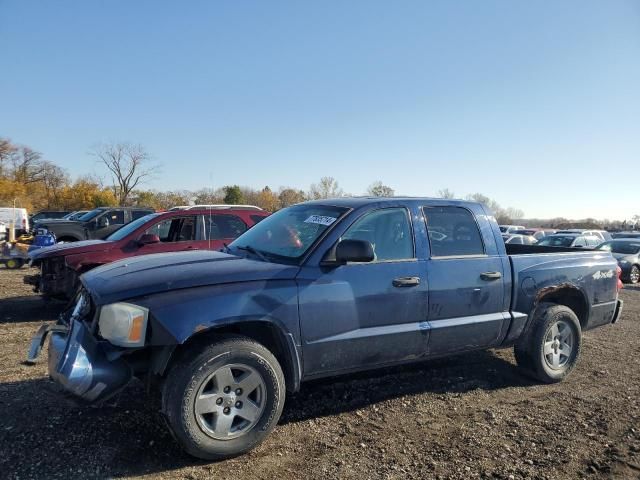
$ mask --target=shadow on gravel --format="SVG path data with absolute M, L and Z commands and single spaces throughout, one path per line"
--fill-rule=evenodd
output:
M 161 418 L 148 401 L 141 382 L 133 382 L 112 404 L 99 408 L 80 406 L 62 394 L 56 385 L 47 378 L 29 381 L 0 384 L 0 408 L 3 418 L 0 434 L 0 470 L 10 478 L 54 478 L 93 478 L 118 477 L 170 471 L 181 467 L 208 465 L 184 454 L 170 436 Z M 427 392 L 439 394 L 458 394 L 476 389 L 493 390 L 507 387 L 533 385 L 512 363 L 490 352 L 476 352 L 402 368 L 396 367 L 363 374 L 344 376 L 332 381 L 316 381 L 304 384 L 301 392 L 288 398 L 280 424 L 284 424 L 351 411 L 393 398 Z M 253 456 L 245 457 L 230 462 L 252 461 Z
M 40 296 L 22 296 L 5 298 L 0 300 L 0 324 L 5 323 L 14 323 L 55 320 L 62 311 L 66 304 L 63 302 L 45 302 Z

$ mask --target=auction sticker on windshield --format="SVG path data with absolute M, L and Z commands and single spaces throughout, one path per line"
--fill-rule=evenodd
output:
M 328 216 L 316 215 L 311 215 L 303 222 L 308 223 L 310 223 L 323 225 L 328 226 L 335 222 L 337 218 Z

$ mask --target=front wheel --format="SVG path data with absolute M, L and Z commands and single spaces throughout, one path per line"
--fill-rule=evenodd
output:
M 530 374 L 540 381 L 547 383 L 554 383 L 562 381 L 571 371 L 575 366 L 579 357 L 581 346 L 581 329 L 579 321 L 574 312 L 566 306 L 547 303 L 542 303 L 536 310 L 529 333 L 519 341 L 515 347 L 517 364 L 522 367 Z
M 166 379 L 163 391 L 162 405 L 170 428 L 176 439 L 189 454 L 206 460 L 218 460 L 242 454 L 258 445 L 274 428 L 282 412 L 285 399 L 285 383 L 281 367 L 271 352 L 262 345 L 245 337 L 222 337 L 219 342 L 206 346 L 174 365 Z

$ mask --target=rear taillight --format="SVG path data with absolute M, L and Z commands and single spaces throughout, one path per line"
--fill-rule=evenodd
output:
M 623 284 L 621 278 L 622 272 L 622 268 L 621 270 L 620 266 L 616 266 L 617 284 L 617 291 L 619 291 L 623 288 Z

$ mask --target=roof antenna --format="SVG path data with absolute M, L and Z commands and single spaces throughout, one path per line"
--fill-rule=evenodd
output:
M 212 220 L 212 206 L 210 200 L 209 203 L 209 220 L 208 231 L 206 232 L 208 240 L 208 250 L 211 251 L 211 242 Z M 209 175 L 210 179 L 210 183 L 211 193 L 213 190 L 212 173 L 211 170 Z

